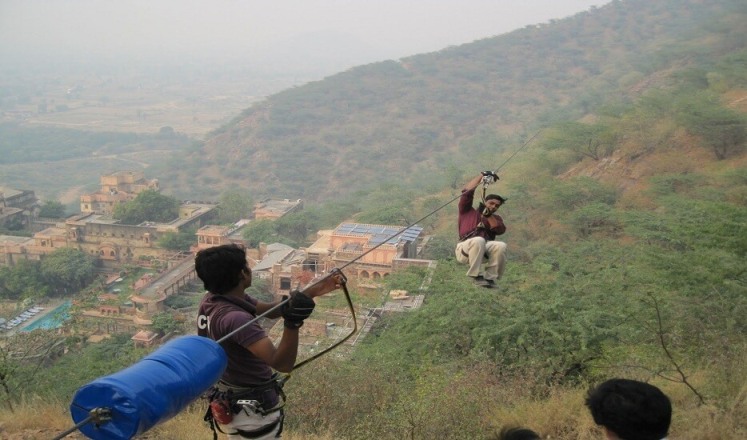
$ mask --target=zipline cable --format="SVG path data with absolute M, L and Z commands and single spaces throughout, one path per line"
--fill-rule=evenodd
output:
M 59 440 L 78 430 L 90 438 L 98 440 L 126 440 L 175 415 L 218 380 L 227 365 L 227 357 L 220 344 L 240 330 L 287 303 L 291 298 L 287 298 L 217 341 L 197 336 L 183 336 L 169 342 L 137 363 L 121 371 L 98 379 L 79 389 L 76 393 L 71 404 L 71 413 L 77 425 L 52 439 Z M 460 193 L 432 211 L 388 237 L 365 252 L 306 287 L 307 288 L 328 277 L 338 273 L 343 277 L 342 287 L 353 316 L 354 327 L 352 332 L 325 350 L 297 364 L 294 368 L 301 367 L 344 342 L 357 331 L 354 308 L 350 298 L 342 270 L 429 217 L 461 197 Z M 541 130 L 527 140 L 494 171 L 497 172 L 522 150 L 539 134 Z M 110 406 L 101 405 L 101 401 L 108 401 Z M 184 377 L 190 379 L 185 384 Z
M 461 193 L 457 195 L 429 213 L 417 220 L 404 227 L 381 242 L 355 258 L 349 261 L 339 268 L 341 270 L 351 265 L 376 249 L 386 243 L 395 238 L 417 224 L 428 218 L 461 197 Z M 532 140 L 538 136 L 542 129 L 540 129 L 526 141 L 507 159 L 493 172 L 496 173 L 512 159 L 515 155 L 526 147 Z

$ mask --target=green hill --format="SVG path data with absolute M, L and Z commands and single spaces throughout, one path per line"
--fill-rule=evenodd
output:
M 734 70 L 744 59 L 743 1 L 632 1 L 619 1 L 545 25 L 527 27 L 508 34 L 432 53 L 358 67 L 325 79 L 279 93 L 250 108 L 208 137 L 203 148 L 163 172 L 167 181 L 176 179 L 185 194 L 211 195 L 228 186 L 246 187 L 258 195 L 280 195 L 323 201 L 376 187 L 386 181 L 419 188 L 439 189 L 444 187 L 443 169 L 471 170 L 470 163 L 499 164 L 501 156 L 539 129 L 560 121 L 574 120 L 629 104 L 648 90 L 668 87 L 681 75 L 701 75 L 700 82 L 708 81 L 705 75 L 724 63 L 732 65 L 718 75 L 732 87 Z

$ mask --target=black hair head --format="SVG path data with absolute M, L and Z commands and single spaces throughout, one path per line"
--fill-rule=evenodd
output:
M 671 421 L 672 408 L 669 398 L 658 388 L 647 383 L 626 379 L 610 379 L 590 391 L 586 401 L 595 422 L 613 432 L 623 440 L 658 440 L 666 437 Z
M 200 250 L 195 257 L 195 270 L 198 276 L 203 282 L 204 288 L 212 293 L 221 295 L 226 293 L 238 285 L 240 280 L 241 272 L 248 269 L 246 258 L 246 253 L 244 248 L 234 244 L 228 244 Z
M 500 200 L 501 204 L 504 204 L 507 200 L 508 199 L 504 197 L 497 194 L 490 194 L 485 197 L 485 201 L 493 199 Z

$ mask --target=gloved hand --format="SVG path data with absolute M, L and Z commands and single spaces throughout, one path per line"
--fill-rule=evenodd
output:
M 290 295 L 290 299 L 284 303 L 281 309 L 281 313 L 286 327 L 295 329 L 299 328 L 303 325 L 303 321 L 310 316 L 314 309 L 315 303 L 313 299 L 303 293 L 296 291 L 292 291 Z M 284 299 L 288 297 L 285 295 Z
M 487 170 L 489 171 L 485 171 L 481 172 L 481 173 L 483 177 L 483 182 L 488 183 L 488 184 L 496 182 L 500 178 L 492 171 Z

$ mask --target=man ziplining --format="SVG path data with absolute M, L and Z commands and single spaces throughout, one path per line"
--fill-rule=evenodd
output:
M 492 171 L 484 171 L 472 179 L 463 187 L 458 206 L 458 223 L 459 239 L 455 251 L 457 262 L 469 264 L 467 276 L 471 278 L 475 284 L 481 287 L 490 288 L 496 287 L 496 280 L 500 279 L 504 273 L 506 261 L 506 243 L 499 241 L 495 241 L 496 236 L 504 234 L 506 227 L 501 216 L 496 213 L 497 209 L 508 199 L 496 194 L 490 194 L 484 197 L 476 210 L 473 206 L 474 195 L 477 187 L 482 181 L 484 188 L 498 180 L 498 176 Z

